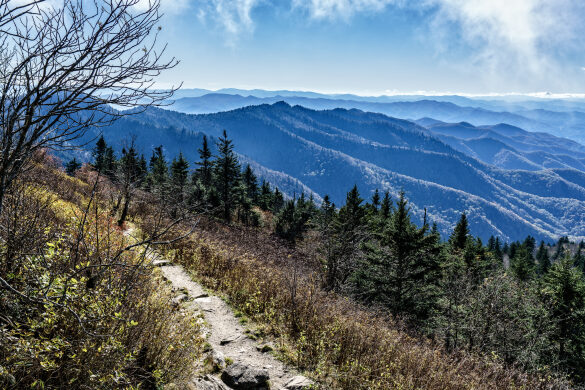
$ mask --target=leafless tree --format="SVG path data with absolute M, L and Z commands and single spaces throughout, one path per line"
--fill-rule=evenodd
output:
M 165 46 L 159 47 L 157 39 L 160 28 L 160 0 L 64 0 L 59 7 L 49 6 L 43 1 L 0 0 L 0 213 L 6 192 L 17 177 L 26 169 L 34 152 L 42 148 L 51 149 L 69 147 L 90 128 L 107 125 L 121 116 L 139 112 L 152 105 L 158 105 L 171 96 L 174 90 L 162 91 L 153 89 L 155 76 L 177 64 L 175 58 L 164 60 Z

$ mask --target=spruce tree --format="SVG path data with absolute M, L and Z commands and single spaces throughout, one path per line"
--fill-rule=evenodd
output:
M 198 166 L 193 177 L 194 183 L 198 178 L 206 189 L 211 185 L 212 175 L 212 169 L 213 165 L 212 158 L 212 154 L 208 144 L 207 136 L 205 135 L 203 136 L 202 147 L 198 151 L 200 160 L 195 164 Z
M 92 154 L 93 154 L 93 166 L 97 172 L 103 173 L 104 169 L 104 162 L 107 145 L 102 134 L 98 140 Z
M 152 189 L 153 189 L 159 192 L 162 197 L 164 195 L 168 180 L 168 168 L 165 156 L 164 157 L 163 147 L 162 145 L 155 148 L 153 152 L 152 156 L 150 160 L 150 182 Z
M 68 175 L 73 176 L 74 176 L 77 170 L 81 168 L 81 163 L 75 158 L 74 158 L 68 162 L 65 166 L 65 170 Z
M 392 202 L 388 191 L 386 191 L 380 207 L 380 214 L 384 221 L 388 220 L 389 219 L 391 214 Z
M 536 255 L 536 259 L 538 263 L 538 273 L 542 275 L 546 274 L 549 269 L 551 265 L 550 257 L 549 257 L 547 248 L 545 245 L 544 241 L 541 241 Z
M 452 234 L 449 239 L 450 246 L 454 250 L 464 250 L 466 246 L 469 236 L 469 230 L 467 218 L 465 213 L 462 213 L 460 218 Z
M 515 252 L 514 256 L 510 260 L 510 266 L 512 271 L 519 280 L 525 282 L 532 278 L 536 269 L 533 256 L 530 250 L 530 246 L 520 245 L 518 249 Z
M 544 293 L 551 307 L 551 317 L 556 321 L 551 339 L 556 343 L 558 359 L 573 375 L 578 382 L 585 381 L 585 280 L 582 272 L 575 268 L 571 259 L 568 256 L 552 265 L 549 271 L 545 276 L 543 281 Z
M 400 315 L 418 322 L 428 319 L 436 305 L 438 292 L 440 255 L 441 251 L 437 236 L 433 234 L 429 234 L 426 226 L 419 228 L 412 223 L 404 193 L 401 193 L 393 216 L 379 240 L 365 244 L 365 259 L 353 277 L 356 296 L 368 303 L 379 303 L 385 305 L 394 315 Z
M 281 210 L 284 205 L 284 199 L 283 195 L 278 188 L 275 188 L 274 192 L 272 196 L 272 202 L 271 209 L 273 213 L 277 213 Z M 262 199 L 261 204 L 263 204 L 264 200 L 263 201 Z M 268 195 L 268 200 L 270 197 L 270 195 Z M 264 194 L 264 191 L 261 192 Z
M 219 199 L 219 205 L 221 208 L 224 221 L 231 222 L 232 212 L 237 205 L 237 188 L 240 178 L 240 166 L 237 158 L 233 150 L 234 149 L 233 142 L 227 137 L 227 133 L 224 129 L 222 136 L 218 139 L 218 154 L 214 162 L 213 167 L 214 186 L 217 192 Z
M 243 174 L 243 182 L 245 187 L 246 195 L 252 204 L 257 204 L 258 200 L 259 194 L 258 195 L 259 190 L 257 182 L 257 178 L 249 164 L 247 164 Z
M 175 203 L 182 203 L 184 200 L 184 195 L 186 191 L 188 177 L 189 175 L 189 164 L 181 152 L 178 157 L 173 159 L 171 166 L 171 190 Z

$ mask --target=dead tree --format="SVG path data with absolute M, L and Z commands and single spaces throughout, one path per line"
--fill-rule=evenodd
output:
M 42 148 L 51 149 L 71 147 L 89 128 L 107 125 L 121 116 L 139 112 L 150 106 L 162 104 L 175 91 L 158 91 L 153 89 L 154 79 L 163 71 L 177 65 L 176 59 L 163 59 L 165 46 L 159 47 L 157 40 L 160 25 L 159 0 L 150 0 L 146 9 L 136 7 L 141 0 L 66 0 L 57 8 L 46 5 L 41 1 L 0 0 L 0 213 L 6 192 L 14 181 L 28 166 L 34 152 Z

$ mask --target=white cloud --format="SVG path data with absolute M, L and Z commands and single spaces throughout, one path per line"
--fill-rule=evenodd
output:
M 348 19 L 356 13 L 363 12 L 374 12 L 379 11 L 391 4 L 400 4 L 404 2 L 403 0 L 292 0 L 293 8 L 298 8 L 307 10 L 313 19 L 338 19 L 336 18 Z
M 189 8 L 191 0 L 160 0 L 160 10 L 164 13 L 170 15 L 177 14 Z M 136 9 L 141 10 L 146 10 L 153 2 L 153 0 L 141 0 L 135 5 Z
M 585 10 L 585 4 L 580 0 L 425 0 L 427 6 L 434 7 L 436 11 L 431 28 L 433 35 L 445 52 L 457 45 L 462 43 L 469 46 L 474 54 L 471 59 L 471 64 L 486 75 L 503 80 L 517 78 L 520 84 L 531 78 L 558 80 L 567 69 L 558 60 L 563 53 L 581 48 L 583 27 L 580 18 Z M 506 74 L 513 77 L 502 77 Z

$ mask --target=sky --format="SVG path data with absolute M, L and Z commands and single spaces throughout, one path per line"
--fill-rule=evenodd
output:
M 579 94 L 585 92 L 585 1 L 580 0 L 224 0 L 161 0 L 164 13 L 160 39 L 168 43 L 167 52 L 181 61 L 178 67 L 160 76 L 159 85 L 166 87 L 182 83 L 185 88 L 218 89 L 222 88 L 307 90 L 328 93 L 353 93 L 363 95 L 406 93 L 449 93 L 472 94 L 534 93 Z

